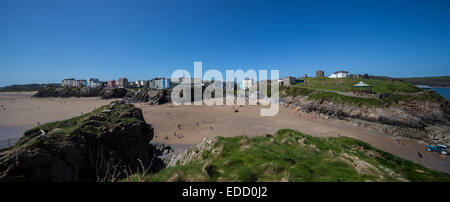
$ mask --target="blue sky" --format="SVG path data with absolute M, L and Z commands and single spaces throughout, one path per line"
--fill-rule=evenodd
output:
M 312 76 L 317 69 L 323 69 L 327 75 L 338 70 L 346 70 L 352 73 L 365 73 L 398 77 L 450 75 L 450 1 L 445 0 L 415 1 L 371 1 L 367 0 L 353 1 L 336 0 L 280 1 L 192 0 L 151 1 L 147 0 L 0 0 L 0 85 L 57 82 L 66 77 L 84 78 L 97 77 L 103 80 L 117 79 L 124 76 L 132 80 L 150 79 L 159 76 L 169 77 L 173 71 L 180 68 L 193 71 L 193 61 L 203 61 L 203 69 L 280 69 L 280 76 L 302 76 L 305 72 Z

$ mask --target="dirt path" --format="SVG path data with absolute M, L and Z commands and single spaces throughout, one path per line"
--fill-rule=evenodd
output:
M 143 110 L 145 120 L 153 125 L 156 134 L 155 141 L 168 144 L 197 144 L 201 142 L 204 137 L 213 136 L 221 136 L 228 137 L 241 135 L 245 135 L 250 137 L 267 134 L 274 134 L 278 129 L 288 128 L 297 130 L 306 134 L 321 137 L 338 136 L 338 134 L 362 140 L 380 149 L 431 168 L 450 173 L 450 159 L 437 153 L 431 153 L 423 151 L 426 145 L 415 140 L 404 138 L 400 138 L 400 145 L 394 137 L 385 135 L 368 129 L 353 125 L 346 121 L 316 118 L 315 115 L 303 113 L 299 117 L 295 111 L 280 106 L 280 111 L 277 116 L 269 117 L 265 117 L 259 116 L 259 110 L 262 106 L 245 106 L 241 107 L 227 106 L 175 106 L 168 104 L 156 106 L 152 106 L 141 104 L 135 105 Z M 417 154 L 418 150 L 423 154 L 423 158 L 419 158 Z M 238 108 L 238 112 L 234 111 Z

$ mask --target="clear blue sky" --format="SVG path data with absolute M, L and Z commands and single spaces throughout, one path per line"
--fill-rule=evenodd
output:
M 347 70 L 353 73 L 365 73 L 400 77 L 450 75 L 450 0 L 411 1 L 373 1 L 365 0 L 355 1 L 333 0 L 285 1 L 185 0 L 165 1 L 107 0 L 102 1 L 92 0 L 0 0 L 0 85 L 31 83 L 57 82 L 66 77 L 84 78 L 97 77 L 103 80 L 117 79 L 124 76 L 131 80 L 148 79 L 158 76 L 170 77 L 172 71 L 181 68 L 193 71 L 193 61 L 203 61 L 203 69 L 280 69 L 280 75 L 302 76 L 305 72 L 312 76 L 317 69 L 323 69 L 327 75 L 338 70 Z

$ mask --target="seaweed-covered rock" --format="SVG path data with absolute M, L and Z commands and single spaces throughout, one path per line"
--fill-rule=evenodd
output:
M 14 147 L 0 153 L 0 181 L 113 181 L 125 175 L 124 170 L 131 173 L 144 167 L 150 171 L 157 171 L 163 167 L 162 163 L 155 155 L 155 147 L 150 143 L 154 136 L 153 128 L 145 122 L 141 110 L 131 105 L 118 101 L 102 107 L 90 113 L 67 120 L 45 124 L 27 131 Z

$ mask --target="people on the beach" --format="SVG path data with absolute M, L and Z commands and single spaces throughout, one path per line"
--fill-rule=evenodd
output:
M 423 157 L 422 153 L 418 151 L 418 155 L 420 158 L 424 158 Z

